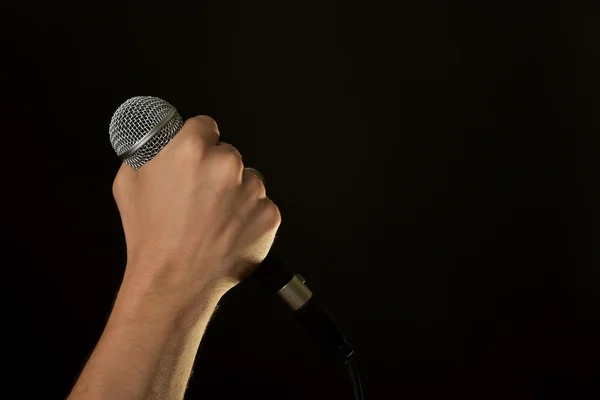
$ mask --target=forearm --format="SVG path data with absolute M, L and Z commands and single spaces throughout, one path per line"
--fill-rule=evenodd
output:
M 157 280 L 129 281 L 126 275 L 105 330 L 72 392 L 68 400 L 139 399 L 182 399 L 188 381 L 199 344 L 208 322 L 224 291 L 207 282 L 198 282 L 196 294 L 192 297 L 172 290 L 174 286 Z

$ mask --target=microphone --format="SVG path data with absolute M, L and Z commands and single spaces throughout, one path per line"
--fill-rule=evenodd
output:
M 112 117 L 109 129 L 110 142 L 118 157 L 133 168 L 137 170 L 159 153 L 175 136 L 183 126 L 183 120 L 175 108 L 166 101 L 156 97 L 146 96 L 139 96 L 128 99 L 118 108 Z M 277 257 L 272 248 L 268 255 L 252 275 L 264 288 L 275 293 L 294 313 L 301 322 L 314 336 L 341 356 L 351 369 L 351 373 L 358 374 L 353 359 L 354 351 L 333 320 L 316 301 L 312 292 L 305 284 L 305 280 Z

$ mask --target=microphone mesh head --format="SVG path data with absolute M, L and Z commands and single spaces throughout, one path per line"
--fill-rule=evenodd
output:
M 177 133 L 183 125 L 183 120 L 172 105 L 160 98 L 148 96 L 139 96 L 128 99 L 116 110 L 111 119 L 109 130 L 109 135 L 112 147 L 121 159 L 136 170 L 152 159 Z

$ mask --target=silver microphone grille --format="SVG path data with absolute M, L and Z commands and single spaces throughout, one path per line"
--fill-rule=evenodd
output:
M 164 148 L 183 126 L 183 120 L 174 107 L 163 99 L 149 96 L 139 96 L 128 99 L 116 110 L 111 119 L 109 130 L 111 145 L 119 157 L 130 166 L 136 170 L 149 161 Z

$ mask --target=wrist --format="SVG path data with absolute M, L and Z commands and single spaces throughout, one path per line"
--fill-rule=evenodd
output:
M 164 324 L 164 323 L 177 324 L 182 322 L 193 323 L 201 318 L 208 309 L 214 309 L 220 299 L 229 289 L 228 285 L 222 280 L 207 276 L 196 276 L 192 279 L 183 276 L 179 277 L 172 271 L 189 270 L 176 264 L 166 265 L 159 265 L 147 263 L 128 263 L 125 272 L 122 284 L 118 294 L 113 313 L 121 317 L 141 323 Z

